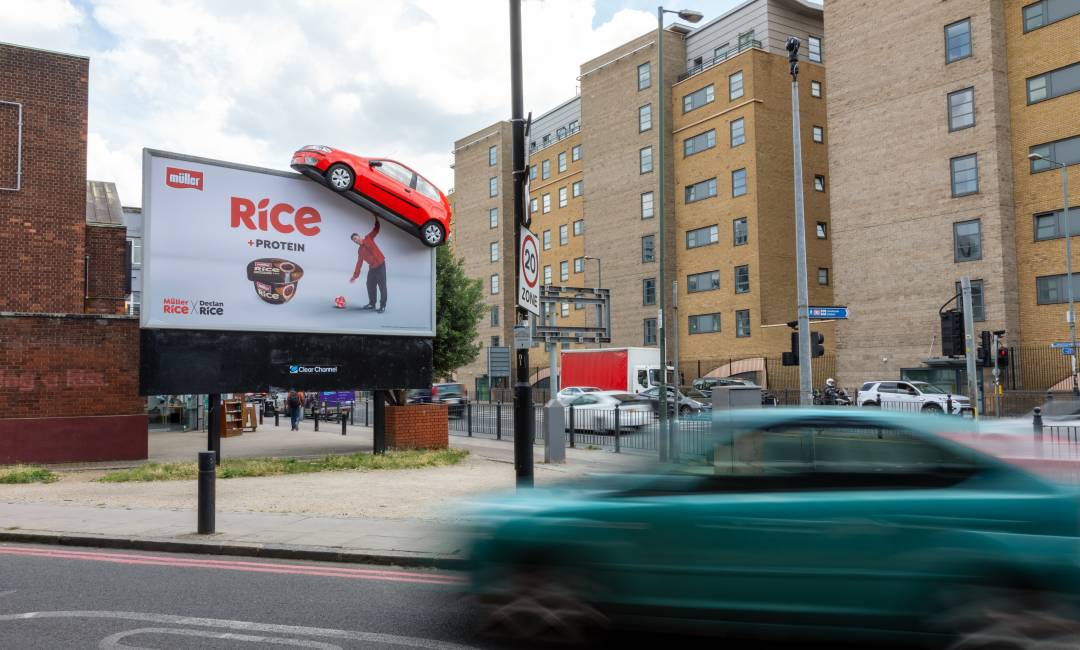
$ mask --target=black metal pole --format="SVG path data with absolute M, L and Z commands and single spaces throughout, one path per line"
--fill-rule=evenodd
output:
M 221 460 L 221 428 L 222 424 L 221 409 L 221 397 L 219 393 L 209 394 L 208 425 L 208 436 L 207 449 L 215 453 L 215 460 L 216 464 L 220 464 Z
M 510 0 L 511 83 L 512 91 L 513 202 L 515 233 L 515 274 L 521 263 L 521 229 L 525 225 L 524 190 L 528 172 L 525 168 L 525 154 L 520 0 Z M 530 488 L 534 485 L 533 466 L 533 449 L 534 427 L 531 389 L 528 376 L 529 364 L 529 349 L 516 349 L 516 375 L 514 407 L 514 453 L 517 487 Z M 515 324 L 523 324 L 528 318 L 526 310 L 517 307 Z M 516 293 L 521 290 L 515 282 Z
M 279 426 L 279 413 L 276 409 L 274 415 L 274 426 L 277 427 Z
M 384 392 L 377 389 L 374 393 L 373 416 L 374 421 L 373 432 L 373 453 L 378 454 L 383 454 L 386 450 L 385 423 L 385 397 Z
M 215 453 L 211 451 L 200 451 L 198 455 L 198 499 L 197 530 L 198 534 L 214 534 L 216 525 L 215 518 L 216 501 L 215 486 L 216 472 Z
M 313 412 L 314 431 L 319 432 L 319 415 L 318 406 L 314 405 L 312 408 Z
M 344 436 L 346 435 L 346 431 L 347 421 L 344 413 L 341 413 L 341 435 Z

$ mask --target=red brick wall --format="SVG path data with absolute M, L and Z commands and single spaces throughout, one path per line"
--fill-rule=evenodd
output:
M 0 44 L 0 100 L 23 103 L 23 164 L 22 191 L 0 193 L 0 258 L 7 266 L 5 285 L 0 292 L 0 311 L 71 313 L 83 312 L 83 281 L 87 140 L 88 59 Z M 0 164 L 7 166 L 0 178 L 10 178 L 12 161 L 10 150 L 14 125 L 6 111 L 0 118 Z
M 417 404 L 404 406 L 385 406 L 387 446 L 392 449 L 427 448 L 448 448 L 448 410 L 446 405 L 436 404 Z
M 0 413 L 5 418 L 23 418 L 73 416 L 133 415 L 144 413 L 144 401 L 138 394 L 138 321 L 133 318 L 4 316 L 0 318 Z
M 126 242 L 126 229 L 114 227 L 86 226 L 86 253 L 89 257 L 89 274 L 88 293 L 91 297 L 86 303 L 85 311 L 89 313 L 108 314 L 125 314 L 125 282 L 127 261 Z

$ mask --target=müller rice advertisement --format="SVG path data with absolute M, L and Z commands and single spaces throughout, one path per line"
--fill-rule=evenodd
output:
M 369 211 L 298 174 L 229 164 L 222 162 L 144 150 L 143 206 L 145 223 L 142 328 L 434 336 L 434 302 L 434 251 Z

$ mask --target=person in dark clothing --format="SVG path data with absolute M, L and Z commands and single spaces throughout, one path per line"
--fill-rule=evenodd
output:
M 368 263 L 367 289 L 369 301 L 362 309 L 375 309 L 379 313 L 384 313 L 387 301 L 387 290 L 385 260 L 383 253 L 374 241 L 380 229 L 380 222 L 377 216 L 373 228 L 366 236 L 361 238 L 356 232 L 351 235 L 352 241 L 358 245 L 358 259 L 350 282 L 355 282 L 360 275 L 364 262 Z M 376 309 L 376 298 L 379 297 L 379 303 Z
M 291 421 L 291 430 L 297 431 L 302 407 L 302 398 L 293 387 L 289 392 L 286 401 L 287 411 Z

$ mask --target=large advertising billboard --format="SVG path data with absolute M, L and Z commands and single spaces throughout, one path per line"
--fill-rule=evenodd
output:
M 434 297 L 435 251 L 372 213 L 299 174 L 240 165 L 146 149 L 143 164 L 143 211 L 145 220 L 141 322 L 142 328 L 382 335 L 433 337 L 435 329 Z

